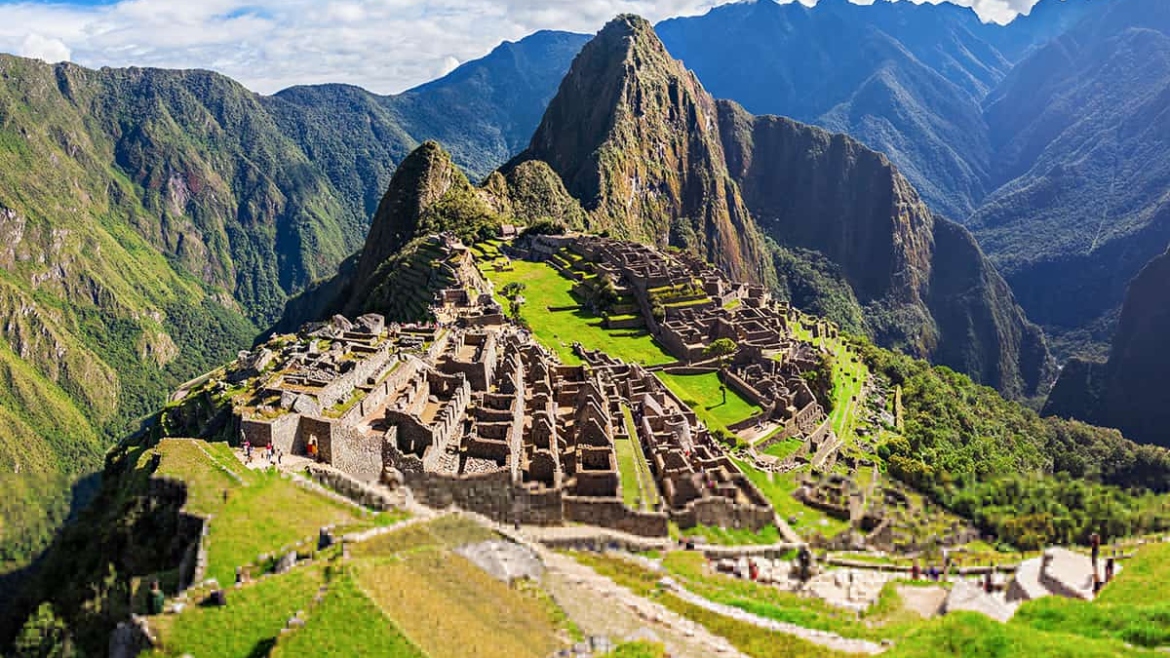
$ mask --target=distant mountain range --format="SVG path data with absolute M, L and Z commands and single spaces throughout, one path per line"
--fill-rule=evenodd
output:
M 359 248 L 392 172 L 405 155 L 428 138 L 442 138 L 467 171 L 486 173 L 522 147 L 585 36 L 541 32 L 518 43 L 507 43 L 441 80 L 390 98 L 343 86 L 295 88 L 270 97 L 256 95 L 227 78 L 210 72 L 142 69 L 87 69 L 0 55 L 0 315 L 0 491 L 0 575 L 34 555 L 68 511 L 68 482 L 99 467 L 105 446 L 138 427 L 138 420 L 159 408 L 175 385 L 230 358 L 280 315 L 289 296 L 334 273 L 339 263 Z
M 130 69 L 91 70 L 0 55 L 0 375 L 0 489 L 0 572 L 31 557 L 65 513 L 64 483 L 97 467 L 104 445 L 132 430 L 175 384 L 232 355 L 280 317 L 289 299 L 333 274 L 342 263 L 357 270 L 364 238 L 398 164 L 427 139 L 439 140 L 469 188 L 524 150 L 528 153 L 486 185 L 513 211 L 571 216 L 623 235 L 697 250 L 743 278 L 769 283 L 796 302 L 889 344 L 948 363 L 1012 394 L 1034 394 L 1046 378 L 1048 351 L 1005 285 L 966 231 L 934 214 L 965 222 L 1003 273 L 1028 314 L 1059 335 L 1062 354 L 1103 352 L 1129 280 L 1167 246 L 1166 81 L 1170 79 L 1169 6 L 1160 0 L 1046 0 L 1009 27 L 983 25 L 965 8 L 880 2 L 867 7 L 827 0 L 812 9 L 763 1 L 716 8 L 705 16 L 667 21 L 656 27 L 668 53 L 686 66 L 659 60 L 669 85 L 578 75 L 573 81 L 623 81 L 588 98 L 561 83 L 588 36 L 547 31 L 507 44 L 427 85 L 388 98 L 340 84 L 297 88 L 262 97 L 213 72 Z M 633 135 L 599 123 L 641 107 L 671 116 L 669 125 L 622 119 Z M 857 142 L 789 121 L 750 114 L 779 114 L 853 136 Z M 530 188 L 555 199 L 553 210 L 526 205 Z M 622 195 L 642 194 L 637 217 L 622 210 Z M 564 141 L 575 121 L 580 135 L 574 143 Z M 547 164 L 519 169 L 525 158 Z M 601 58 L 598 68 L 626 66 Z

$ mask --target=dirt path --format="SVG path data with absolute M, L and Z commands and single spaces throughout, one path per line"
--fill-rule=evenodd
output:
M 825 631 L 811 629 L 762 617 L 731 606 L 716 603 L 687 590 L 670 578 L 662 580 L 675 595 L 687 602 L 715 613 L 768 630 L 789 634 L 834 651 L 846 653 L 875 655 L 885 651 L 885 647 L 872 641 L 847 638 Z
M 746 658 L 726 640 L 709 632 L 705 627 L 685 619 L 658 604 L 636 595 L 605 577 L 563 555 L 547 551 L 541 555 L 547 570 L 541 582 L 557 602 L 586 635 L 605 635 L 617 642 L 647 628 L 664 643 L 671 656 L 690 658 L 708 658 L 712 656 L 725 656 L 729 658 Z
M 898 586 L 897 592 L 906 608 L 914 611 L 923 617 L 928 619 L 940 614 L 947 597 L 947 590 L 941 587 Z

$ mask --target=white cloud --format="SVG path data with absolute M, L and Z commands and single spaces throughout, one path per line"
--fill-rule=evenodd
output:
M 541 28 L 593 32 L 618 13 L 634 12 L 654 21 L 673 16 L 700 13 L 726 0 L 426 0 L 199 0 L 125 0 L 102 6 L 0 1 L 0 50 L 52 60 L 70 59 L 87 66 L 153 66 L 173 68 L 211 68 L 235 78 L 256 91 L 270 93 L 291 85 L 333 82 L 356 84 L 381 93 L 396 92 L 427 81 L 463 62 L 482 56 L 501 41 L 519 39 Z M 986 20 L 1006 21 L 1036 0 L 945 0 L 973 7 Z
M 459 60 L 453 57 L 449 56 L 444 59 L 436 77 L 441 77 L 455 70 L 460 64 Z
M 71 51 L 60 39 L 48 38 L 36 33 L 30 33 L 25 37 L 16 53 L 24 57 L 40 59 L 50 63 L 69 61 L 71 56 Z

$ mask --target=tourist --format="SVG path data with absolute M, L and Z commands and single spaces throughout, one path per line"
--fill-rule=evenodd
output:
M 151 615 L 158 615 L 163 613 L 165 605 L 165 595 L 162 591 L 158 579 L 151 582 L 148 603 L 148 613 Z
M 920 579 L 921 573 L 919 562 L 916 558 L 913 562 L 911 569 L 911 580 L 916 581 Z
M 1096 575 L 1098 565 L 1098 561 L 1100 550 L 1100 537 L 1098 533 L 1092 533 L 1090 538 L 1091 552 L 1091 560 L 1093 569 Z

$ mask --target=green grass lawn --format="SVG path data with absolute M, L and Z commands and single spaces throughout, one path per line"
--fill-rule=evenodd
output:
M 804 505 L 792 495 L 797 487 L 798 478 L 804 471 L 800 469 L 781 474 L 774 474 L 758 470 L 748 463 L 737 461 L 739 467 L 763 495 L 768 498 L 777 514 L 792 525 L 793 530 L 804 537 L 809 537 L 818 532 L 827 537 L 832 537 L 848 528 L 848 523 L 830 516 L 819 510 Z M 790 523 L 795 518 L 796 523 Z
M 729 387 L 726 393 L 726 403 L 724 403 L 717 372 L 699 375 L 676 375 L 663 372 L 657 374 L 660 380 L 693 409 L 700 419 L 712 429 L 726 429 L 728 425 L 743 421 L 760 412 L 760 408 L 741 396 Z
M 323 602 L 309 612 L 309 619 L 305 626 L 281 637 L 270 656 L 274 658 L 298 658 L 306 656 L 321 656 L 331 658 L 375 656 L 394 658 L 425 658 L 426 654 L 405 637 L 395 623 L 384 614 L 355 584 L 351 576 L 346 574 L 330 583 L 328 592 Z
M 734 546 L 751 545 L 768 545 L 777 543 L 781 540 L 778 529 L 773 525 L 766 526 L 757 533 L 746 529 L 727 528 L 698 525 L 684 530 L 679 528 L 672 522 L 670 528 L 670 533 L 672 537 L 684 536 L 689 537 L 703 537 L 709 544 Z
M 259 474 L 250 486 L 236 490 L 211 521 L 208 542 L 208 576 L 226 585 L 234 582 L 235 567 L 256 562 L 260 554 L 271 553 L 303 539 L 315 540 L 321 527 L 328 525 L 373 525 L 372 515 L 364 516 L 354 508 L 340 504 L 322 496 L 311 493 L 274 473 Z M 315 545 L 306 546 L 311 550 Z
M 854 362 L 855 352 L 838 340 L 828 341 L 829 347 L 836 356 L 833 371 L 833 409 L 830 415 L 830 423 L 834 431 L 846 445 L 853 443 L 856 420 L 859 409 L 853 398 L 860 395 L 862 387 L 869 374 L 866 366 L 859 358 Z
M 151 626 L 158 634 L 162 645 L 153 655 L 172 656 L 186 655 L 247 658 L 251 656 L 267 655 L 288 620 L 299 610 L 307 610 L 319 587 L 325 581 L 320 568 L 301 568 L 279 577 L 271 577 L 239 590 L 228 589 L 228 606 L 220 608 L 192 606 L 181 614 L 151 618 Z
M 619 470 L 621 494 L 624 504 L 633 509 L 640 509 L 640 503 L 644 499 L 642 485 L 636 462 L 637 457 L 634 451 L 632 439 L 617 438 L 613 441 Z
M 645 330 L 612 330 L 602 327 L 602 319 L 594 316 L 582 309 L 553 311 L 548 308 L 578 307 L 580 302 L 569 293 L 574 283 L 547 264 L 514 260 L 512 271 L 498 272 L 489 267 L 483 267 L 484 273 L 499 290 L 509 283 L 517 282 L 526 285 L 522 294 L 526 301 L 520 313 L 541 343 L 555 352 L 565 364 L 574 365 L 582 363 L 572 351 L 573 342 L 579 342 L 589 349 L 602 350 L 612 356 L 630 363 L 653 365 L 671 363 L 675 361 Z M 508 307 L 507 300 L 501 300 L 504 308 Z
M 187 439 L 165 439 L 156 448 L 163 458 L 156 473 L 184 479 L 188 486 L 188 509 L 200 514 L 212 516 L 208 540 L 208 576 L 225 585 L 234 583 L 236 567 L 256 563 L 259 555 L 273 552 L 304 539 L 314 540 L 321 527 L 333 524 L 356 527 L 369 527 L 384 523 L 384 515 L 364 514 L 355 508 L 303 489 L 275 472 L 248 470 L 235 458 L 228 446 Z M 228 475 L 227 471 L 233 472 L 244 484 Z
M 992 658 L 1020 656 L 1057 656 L 1067 658 L 1094 658 L 1166 655 L 1156 652 L 1133 648 L 1115 640 L 1092 639 L 1061 633 L 1046 632 L 1015 623 L 1002 624 L 977 613 L 956 612 L 928 622 L 896 644 L 892 650 L 884 655 L 890 658 Z
M 1025 603 L 1012 620 L 1012 624 L 1046 632 L 1059 632 L 1097 640 L 1115 640 L 1136 646 L 1149 648 L 1170 647 L 1170 602 L 1147 597 L 1122 603 L 1110 603 L 1103 601 L 1089 602 L 1058 597 L 1049 597 Z
M 660 499 L 657 485 L 647 463 L 638 438 L 632 415 L 628 407 L 623 404 L 622 408 L 624 420 L 629 439 L 615 439 L 614 444 L 618 463 L 623 501 L 628 506 L 634 509 L 655 509 Z
M 1159 542 L 1146 544 L 1140 548 L 1132 559 L 1121 562 L 1122 570 L 1114 580 L 1102 590 L 1097 600 L 1101 603 L 1123 603 L 1143 601 L 1170 601 L 1170 543 Z
M 763 451 L 764 454 L 776 457 L 780 459 L 784 459 L 794 454 L 804 445 L 804 441 L 798 438 L 792 437 L 785 440 L 777 442 L 771 445 Z

